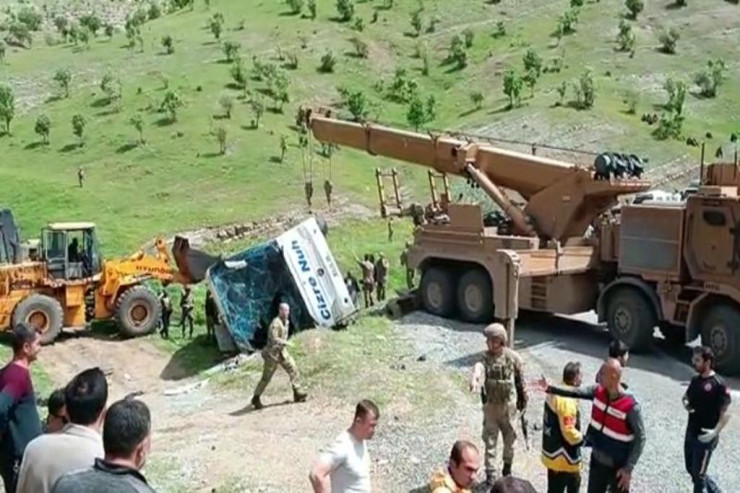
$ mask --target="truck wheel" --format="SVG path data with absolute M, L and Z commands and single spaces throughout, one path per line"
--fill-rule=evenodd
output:
M 64 313 L 60 302 L 54 298 L 43 294 L 32 294 L 20 302 L 15 309 L 13 315 L 13 324 L 24 323 L 36 328 L 41 334 L 41 344 L 45 345 L 53 342 L 62 330 L 64 319 Z
M 701 344 L 712 349 L 716 358 L 716 366 L 722 373 L 735 375 L 740 373 L 740 321 L 740 311 L 733 306 L 722 304 L 710 308 L 703 320 L 701 328 Z
M 154 293 L 144 286 L 139 285 L 131 288 L 124 292 L 117 300 L 116 313 L 116 318 L 121 334 L 127 337 L 136 337 L 150 333 L 155 330 L 159 322 L 161 313 L 161 307 L 158 298 Z
M 639 351 L 647 348 L 651 344 L 654 329 L 657 323 L 656 316 L 653 308 L 643 294 L 634 288 L 623 287 L 618 289 L 609 297 L 607 309 L 607 318 L 609 329 L 614 337 L 628 345 L 631 350 Z
M 463 274 L 459 281 L 457 288 L 457 306 L 461 317 L 464 321 L 474 323 L 488 322 L 492 319 L 494 308 L 492 296 L 492 284 L 489 274 L 481 269 L 477 268 L 472 268 Z
M 455 307 L 455 280 L 453 275 L 448 269 L 437 267 L 430 267 L 424 271 L 421 281 L 420 290 L 422 305 L 426 311 L 434 315 L 446 318 L 452 317 Z

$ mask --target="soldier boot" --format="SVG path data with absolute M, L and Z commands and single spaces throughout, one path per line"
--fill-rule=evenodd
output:
M 512 465 L 511 462 L 504 462 L 504 463 L 502 471 L 502 476 L 510 476 L 511 474 L 511 469 Z
M 262 403 L 259 395 L 254 395 L 251 400 L 251 403 L 254 408 L 258 410 L 262 409 L 264 406 Z
M 308 396 L 306 392 L 296 388 L 293 389 L 294 402 L 305 402 Z

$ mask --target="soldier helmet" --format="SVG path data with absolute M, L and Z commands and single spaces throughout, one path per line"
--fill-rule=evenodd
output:
M 498 323 L 494 323 L 489 325 L 485 328 L 483 332 L 487 339 L 499 338 L 503 344 L 507 344 L 507 333 L 505 328 L 502 324 Z

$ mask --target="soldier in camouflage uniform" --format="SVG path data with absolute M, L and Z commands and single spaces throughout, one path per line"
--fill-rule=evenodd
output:
M 288 338 L 289 332 L 288 328 L 290 307 L 287 303 L 280 303 L 279 312 L 268 328 L 268 341 L 262 352 L 264 363 L 262 377 L 255 390 L 251 402 L 256 409 L 261 409 L 263 405 L 260 398 L 270 381 L 277 367 L 281 366 L 288 374 L 293 391 L 295 402 L 304 402 L 308 395 L 301 390 L 298 380 L 298 371 L 293 359 L 287 351 L 286 347 L 289 343 Z
M 487 484 L 492 485 L 496 478 L 496 448 L 499 432 L 503 437 L 503 476 L 510 476 L 514 452 L 513 446 L 516 439 L 515 424 L 515 411 L 522 411 L 526 408 L 527 397 L 523 384 L 523 364 L 519 355 L 507 346 L 507 333 L 503 325 L 495 323 L 484 328 L 488 348 L 481 362 L 475 363 L 470 389 L 477 392 L 480 388 L 484 414 L 482 439 L 485 445 L 485 467 Z

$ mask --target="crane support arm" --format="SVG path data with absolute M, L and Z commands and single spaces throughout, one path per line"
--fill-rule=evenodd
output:
M 382 156 L 420 165 L 443 173 L 474 178 L 496 203 L 505 209 L 522 233 L 526 234 L 533 228 L 538 236 L 558 240 L 581 236 L 596 217 L 616 204 L 618 196 L 650 189 L 650 182 L 631 179 L 600 180 L 591 169 L 549 158 L 516 152 L 486 144 L 476 143 L 444 135 L 427 135 L 375 124 L 351 122 L 339 119 L 329 109 L 302 109 L 302 118 L 317 141 L 364 150 L 372 155 Z M 507 200 L 499 188 L 513 190 L 528 202 L 522 212 Z M 480 172 L 474 176 L 470 171 L 471 167 Z

